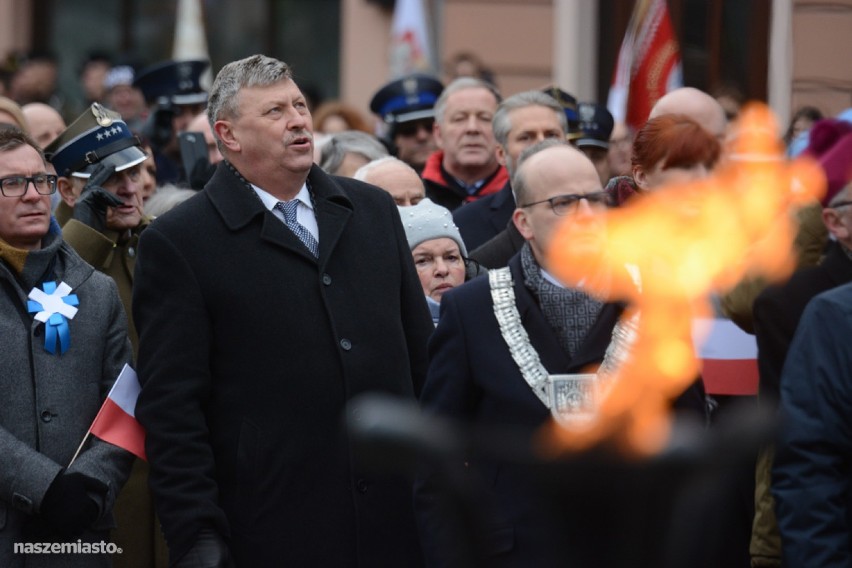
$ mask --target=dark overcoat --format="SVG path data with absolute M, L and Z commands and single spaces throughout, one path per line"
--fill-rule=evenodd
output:
M 753 311 L 754 326 L 758 349 L 758 362 L 760 374 L 760 395 L 763 400 L 773 402 L 777 401 L 780 391 L 780 378 L 786 355 L 802 314 L 809 301 L 818 294 L 843 284 L 852 280 L 852 263 L 838 243 L 832 243 L 822 263 L 816 266 L 802 268 L 795 272 L 787 282 L 766 288 L 755 300 Z
M 188 550 L 201 528 L 212 528 L 225 536 L 239 566 L 416 566 L 420 562 L 414 527 L 410 483 L 364 471 L 351 447 L 342 421 L 346 401 L 366 391 L 380 391 L 412 400 L 425 377 L 427 340 L 433 327 L 395 204 L 387 193 L 358 181 L 328 176 L 315 166 L 309 174 L 319 231 L 319 259 L 314 259 L 293 233 L 264 207 L 258 196 L 223 163 L 202 192 L 154 221 L 141 238 L 134 293 L 134 312 L 140 337 L 139 372 L 143 387 L 136 414 L 148 432 L 146 447 L 151 465 L 150 482 L 173 562 Z
M 458 227 L 466 247 L 470 251 L 479 247 L 503 231 L 510 220 L 515 209 L 515 202 L 510 183 L 507 182 L 500 191 L 483 197 L 470 203 L 465 204 L 453 211 L 453 221 Z
M 481 426 L 509 427 L 522 438 L 547 422 L 551 415 L 526 382 L 511 355 L 496 320 L 488 277 L 484 275 L 449 292 L 442 297 L 440 321 L 430 342 L 430 367 L 420 403 L 426 412 L 453 419 L 473 422 Z M 474 486 L 486 494 L 484 501 L 476 504 L 480 524 L 474 532 L 481 532 L 483 548 L 477 551 L 483 566 L 553 566 L 570 565 L 561 555 L 568 537 L 559 512 L 554 515 L 547 497 L 539 493 L 534 478 L 526 468 L 478 455 L 474 450 L 467 464 Z M 524 328 L 548 373 L 578 373 L 601 362 L 622 308 L 621 304 L 605 304 L 597 320 L 573 359 L 566 354 L 534 298 L 523 282 L 520 254 L 510 260 L 516 304 Z M 436 468 L 424 467 L 416 482 L 415 501 L 422 543 L 428 566 L 464 566 L 469 562 L 464 558 L 467 535 L 445 510 L 443 481 Z

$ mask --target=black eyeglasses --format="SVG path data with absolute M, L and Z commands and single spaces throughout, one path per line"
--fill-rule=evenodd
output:
M 11 176 L 0 179 L 0 192 L 7 197 L 19 197 L 25 195 L 27 191 L 29 183 L 32 183 L 35 188 L 37 193 L 43 195 L 51 195 L 56 191 L 57 183 L 57 176 L 49 174 L 39 174 L 32 176 Z
M 427 133 L 431 133 L 433 129 L 434 119 L 428 118 L 430 119 L 424 119 L 405 122 L 395 125 L 394 134 L 399 136 L 408 137 L 415 136 L 419 131 L 421 129 L 425 130 Z
M 547 199 L 522 205 L 520 207 L 525 208 L 544 203 L 548 203 L 556 216 L 563 216 L 573 212 L 576 208 L 580 200 L 584 199 L 591 205 L 607 205 L 609 196 L 605 191 L 584 194 L 567 194 L 557 196 Z
M 828 208 L 833 209 L 842 207 L 850 205 L 852 205 L 852 201 L 848 200 L 846 201 L 841 201 L 837 203 L 828 205 Z

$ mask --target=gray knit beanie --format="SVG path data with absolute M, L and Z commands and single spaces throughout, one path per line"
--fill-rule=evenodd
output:
M 414 206 L 404 207 L 398 207 L 409 246 L 413 250 L 416 246 L 425 241 L 441 238 L 450 238 L 456 242 L 463 257 L 467 257 L 467 252 L 458 228 L 454 223 L 450 211 L 426 198 Z

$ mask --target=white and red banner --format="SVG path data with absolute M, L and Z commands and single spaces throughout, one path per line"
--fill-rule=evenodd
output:
M 678 45 L 669 15 L 666 0 L 637 0 L 619 54 L 606 106 L 617 122 L 625 122 L 635 130 L 640 129 L 648 119 L 651 109 L 658 99 L 667 92 L 683 85 L 681 59 Z
M 395 78 L 415 72 L 433 73 L 435 68 L 428 19 L 423 0 L 396 0 L 391 31 L 390 60 L 390 75 Z
M 136 373 L 129 365 L 125 365 L 115 382 L 106 399 L 90 427 L 90 433 L 105 441 L 129 451 L 143 460 L 147 460 L 144 447 L 145 437 L 145 431 L 135 418 L 135 408 L 137 399 L 141 390 Z
M 702 377 L 707 394 L 732 395 L 757 395 L 759 379 L 757 363 L 757 347 L 755 337 L 743 331 L 730 320 L 721 318 L 697 319 L 693 321 L 693 335 L 696 351 L 702 365 Z

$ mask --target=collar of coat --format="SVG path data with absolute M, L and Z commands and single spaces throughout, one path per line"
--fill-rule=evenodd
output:
M 246 180 L 240 178 L 226 163 L 221 162 L 204 190 L 229 229 L 237 230 L 245 226 L 255 217 L 267 211 L 257 194 L 253 191 Z M 336 181 L 317 166 L 313 164 L 307 179 L 316 198 L 316 212 L 318 225 L 324 209 L 327 213 L 327 205 L 331 204 L 348 209 L 350 213 L 354 208 L 352 202 Z

